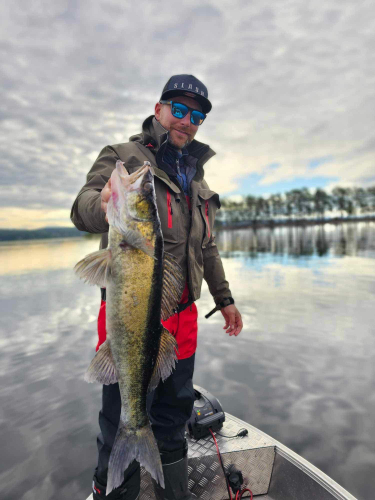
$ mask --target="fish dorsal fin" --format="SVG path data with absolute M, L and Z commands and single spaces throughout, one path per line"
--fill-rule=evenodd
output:
M 116 372 L 111 350 L 110 345 L 107 339 L 100 347 L 98 351 L 94 357 L 85 374 L 84 378 L 88 383 L 95 382 L 99 382 L 105 385 L 113 384 L 117 382 Z
M 172 372 L 175 367 L 177 359 L 176 351 L 178 351 L 177 341 L 173 335 L 167 330 L 163 326 L 163 330 L 161 336 L 159 350 L 157 358 L 152 377 L 149 384 L 148 391 L 152 391 L 158 386 L 160 379 L 164 381 Z
M 179 303 L 185 286 L 183 272 L 175 257 L 171 254 L 164 252 L 164 263 L 163 286 L 161 304 L 161 319 L 164 321 L 174 314 Z
M 75 265 L 74 269 L 77 275 L 87 283 L 91 285 L 98 285 L 105 288 L 111 278 L 111 253 L 110 249 L 104 249 L 89 254 Z

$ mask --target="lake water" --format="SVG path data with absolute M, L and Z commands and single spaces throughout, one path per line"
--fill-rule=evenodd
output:
M 207 320 L 203 316 L 213 308 L 213 302 L 205 284 L 199 302 L 199 340 L 196 360 L 195 383 L 203 386 L 219 398 L 225 410 L 263 430 L 312 462 L 360 499 L 373 499 L 375 490 L 375 334 L 374 321 L 375 299 L 375 223 L 334 226 L 253 231 L 249 230 L 224 231 L 216 235 L 228 280 L 245 325 L 242 333 L 236 338 L 227 336 L 222 329 L 224 322 L 219 312 Z M 8 500 L 46 500 L 85 499 L 90 492 L 92 474 L 96 458 L 97 415 L 100 408 L 101 386 L 83 382 L 83 374 L 93 355 L 96 342 L 96 319 L 100 300 L 98 289 L 83 284 L 72 272 L 73 265 L 88 253 L 97 249 L 99 240 L 93 238 L 8 243 L 0 245 L 0 307 L 1 319 L 0 352 L 0 422 L 2 449 L 0 465 L 1 498 Z

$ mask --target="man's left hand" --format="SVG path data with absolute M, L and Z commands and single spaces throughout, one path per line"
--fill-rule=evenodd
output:
M 225 325 L 223 328 L 230 336 L 234 335 L 236 336 L 242 331 L 243 325 L 240 313 L 234 304 L 232 304 L 220 309 L 225 319 Z

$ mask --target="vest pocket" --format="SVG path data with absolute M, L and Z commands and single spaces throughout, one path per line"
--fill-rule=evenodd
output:
M 217 209 L 220 207 L 220 203 L 218 194 L 208 189 L 200 189 L 198 192 L 197 208 L 199 208 L 204 225 L 204 231 L 202 235 L 202 248 L 205 248 L 208 243 L 211 236 Z

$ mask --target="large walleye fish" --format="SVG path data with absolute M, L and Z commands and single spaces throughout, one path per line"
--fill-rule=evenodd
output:
M 163 488 L 165 486 L 159 451 L 147 416 L 146 405 L 147 392 L 156 388 L 160 380 L 165 380 L 175 367 L 177 344 L 174 337 L 162 326 L 161 319 L 166 319 L 174 313 L 183 291 L 184 284 L 181 270 L 173 256 L 164 252 L 162 233 L 157 209 L 153 175 L 148 162 L 130 176 L 118 160 L 111 176 L 111 197 L 108 203 L 109 239 L 108 248 L 88 255 L 75 266 L 76 273 L 88 283 L 106 287 L 106 313 L 107 339 L 96 354 L 85 375 L 85 380 L 89 382 L 97 381 L 103 384 L 119 383 L 122 404 L 120 420 L 109 463 L 106 495 L 123 482 L 123 472 L 135 458 Z

